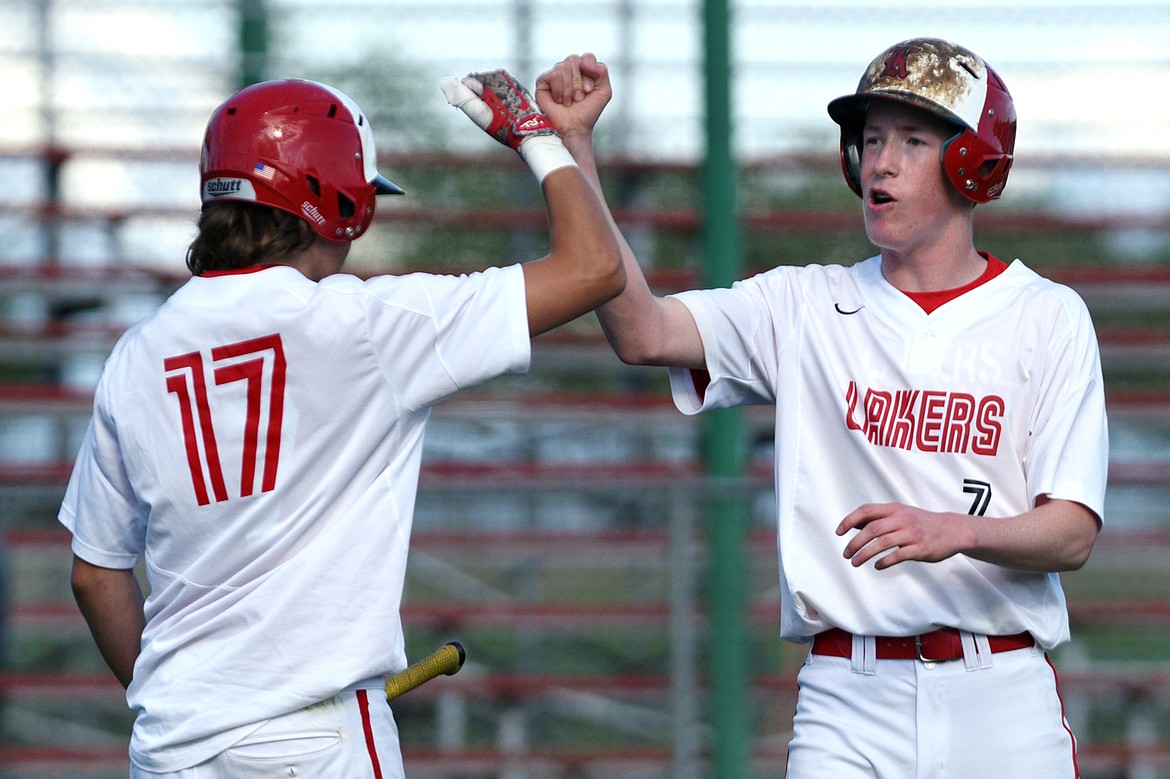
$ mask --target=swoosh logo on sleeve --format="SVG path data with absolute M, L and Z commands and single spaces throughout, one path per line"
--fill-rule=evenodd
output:
M 855 314 L 862 310 L 866 306 L 862 305 L 853 310 L 846 310 L 842 309 L 839 303 L 835 303 L 834 307 L 837 312 L 842 315 L 846 315 L 846 316 Z

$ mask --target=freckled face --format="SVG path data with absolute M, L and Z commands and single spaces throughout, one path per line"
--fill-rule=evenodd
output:
M 956 133 L 952 126 L 925 111 L 898 102 L 875 100 L 869 108 L 862 137 L 861 178 L 865 226 L 869 240 L 881 249 L 907 254 L 928 244 L 942 234 L 958 218 L 968 220 L 970 209 L 945 179 L 941 159 L 944 143 Z

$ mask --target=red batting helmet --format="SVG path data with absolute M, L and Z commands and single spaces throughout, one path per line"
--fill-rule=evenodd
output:
M 895 100 L 921 108 L 954 124 L 959 132 L 944 145 L 941 162 L 946 177 L 957 190 L 974 203 L 985 203 L 1000 196 L 1012 164 L 1016 125 L 1014 104 L 1004 82 L 981 58 L 964 48 L 940 39 L 918 38 L 895 44 L 872 61 L 854 93 L 829 102 L 828 114 L 841 126 L 841 163 L 847 182 L 856 193 L 861 194 L 860 171 L 861 140 L 867 108 L 873 99 Z
M 403 190 L 378 174 L 372 132 L 368 121 L 353 100 L 332 87 L 303 79 L 262 82 L 242 89 L 217 108 L 207 125 L 200 165 L 203 204 L 221 200 L 250 201 L 277 208 L 301 217 L 323 238 L 339 241 L 356 239 L 366 231 L 372 222 L 377 194 L 403 194 Z

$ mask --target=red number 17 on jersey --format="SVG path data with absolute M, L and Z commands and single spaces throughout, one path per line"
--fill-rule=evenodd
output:
M 240 481 L 240 497 L 252 496 L 255 488 L 261 420 L 267 417 L 263 451 L 264 457 L 260 491 L 267 492 L 275 489 L 283 415 L 286 363 L 279 333 L 217 347 L 211 350 L 212 375 L 216 386 L 244 381 L 246 403 Z M 217 503 L 228 499 L 212 417 L 205 363 L 202 353 L 198 351 L 164 359 L 167 390 L 177 396 L 188 464 L 198 505 L 210 504 L 209 487 Z

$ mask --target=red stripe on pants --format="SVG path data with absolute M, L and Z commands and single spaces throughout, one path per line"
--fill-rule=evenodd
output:
M 1077 740 L 1068 723 L 1063 698 L 1060 693 L 1060 686 L 1056 668 L 1048 654 L 1045 652 L 1045 660 L 1051 670 L 1052 671 L 1058 699 L 1060 704 L 1063 728 L 1069 736 L 1071 744 L 1074 770 L 1074 775 L 1077 779 L 1081 776 L 1078 759 Z
M 375 779 L 382 779 L 382 774 L 377 754 L 369 708 L 368 692 L 363 689 L 356 691 L 360 709 L 363 729 L 367 748 L 370 757 Z

